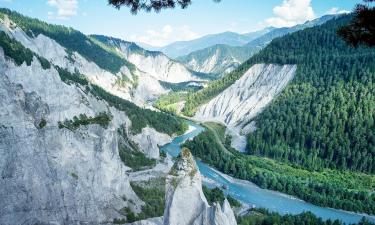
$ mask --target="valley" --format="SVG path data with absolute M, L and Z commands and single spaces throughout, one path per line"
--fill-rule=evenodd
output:
M 295 25 L 281 28 L 270 27 L 254 32 L 240 34 L 231 32 L 208 35 L 188 41 L 182 41 L 158 48 L 100 34 L 85 34 L 70 27 L 52 24 L 26 16 L 6 8 L 0 8 L 0 187 L 0 224 L 62 224 L 196 225 L 201 224 L 225 225 L 270 224 L 338 224 L 375 224 L 375 50 L 364 45 L 353 49 L 337 36 L 337 30 L 353 20 L 353 14 L 328 15 Z

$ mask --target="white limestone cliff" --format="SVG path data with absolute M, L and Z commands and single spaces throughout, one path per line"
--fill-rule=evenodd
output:
M 150 158 L 159 159 L 160 154 L 159 153 L 159 146 L 162 146 L 168 143 L 172 140 L 170 136 L 166 134 L 162 134 L 158 132 L 154 129 L 149 127 L 144 127 L 146 128 L 143 128 L 141 133 L 136 135 L 133 137 L 133 141 L 139 145 L 140 149 L 144 152 L 146 156 Z
M 185 148 L 182 151 L 167 177 L 166 184 L 166 201 L 164 215 L 164 225 L 199 225 L 203 224 L 212 225 L 237 225 L 234 214 L 228 202 L 226 200 L 221 208 L 220 204 L 209 205 L 202 191 L 202 178 L 193 158 L 189 150 Z
M 206 104 L 200 107 L 195 116 L 195 119 L 203 121 L 214 121 L 224 123 L 228 128 L 227 132 L 233 136 L 232 146 L 239 150 L 244 150 L 246 143 L 246 139 L 243 135 L 254 129 L 254 124 L 250 122 L 257 115 L 282 91 L 293 78 L 297 68 L 297 65 L 288 65 L 260 64 L 256 64 L 249 69 L 242 77 L 220 94 Z
M 122 125 L 130 127 L 130 121 L 124 113 L 109 107 L 106 102 L 98 100 L 93 96 L 86 94 L 79 86 L 66 84 L 61 81 L 57 71 L 53 68 L 44 70 L 35 56 L 30 66 L 25 63 L 20 66 L 15 65 L 10 59 L 6 59 L 0 47 L 0 125 L 0 171 L 1 175 L 0 182 L 0 224 L 34 224 L 38 223 L 55 224 L 96 223 L 108 221 L 123 217 L 119 212 L 123 207 L 129 207 L 138 213 L 143 203 L 131 189 L 125 167 L 119 156 L 117 145 L 118 141 L 117 128 Z M 109 112 L 113 117 L 108 127 L 104 128 L 98 125 L 88 125 L 73 131 L 58 128 L 57 123 L 66 119 L 70 119 L 81 114 L 89 116 L 94 116 L 101 112 Z M 43 118 L 46 122 L 46 126 L 40 129 L 39 125 Z

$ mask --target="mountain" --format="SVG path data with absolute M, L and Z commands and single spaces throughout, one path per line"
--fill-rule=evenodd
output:
M 158 214 L 158 210 L 148 208 L 150 202 L 135 184 L 134 180 L 144 179 L 150 182 L 149 170 L 156 168 L 157 172 L 153 174 L 159 182 L 164 180 L 172 165 L 171 158 L 159 154 L 159 147 L 171 141 L 171 137 L 183 134 L 187 129 L 186 123 L 181 119 L 168 114 L 139 107 L 130 101 L 134 99 L 133 86 L 129 84 L 129 88 L 120 88 L 118 77 L 123 82 L 130 82 L 123 77 L 131 79 L 144 73 L 144 78 L 151 76 L 128 61 L 123 53 L 91 36 L 87 36 L 75 30 L 61 26 L 51 25 L 38 20 L 29 18 L 8 9 L 0 9 L 0 105 L 1 109 L 0 130 L 1 137 L 0 146 L 0 200 L 0 224 L 122 224 L 157 216 L 149 220 L 139 222 L 139 224 L 160 224 L 162 214 Z M 205 205 L 207 214 L 219 225 L 235 224 L 235 217 L 229 205 L 227 201 L 222 207 Z M 177 214 L 179 209 L 188 206 L 182 201 L 168 209 L 169 215 Z M 194 185 L 182 188 L 184 193 L 193 193 L 200 189 L 202 183 L 198 182 Z M 162 74 L 159 79 L 174 79 L 171 75 Z M 195 173 L 196 181 L 201 181 L 200 173 Z M 204 196 L 200 196 L 202 203 L 206 202 Z M 157 189 L 152 189 L 153 197 Z M 190 155 L 189 162 L 193 160 Z
M 196 116 L 202 119 L 223 121 L 229 127 L 240 126 L 236 133 L 240 135 L 246 135 L 248 139 L 247 151 L 251 154 L 255 154 L 285 161 L 312 169 L 317 169 L 325 167 L 343 170 L 354 170 L 367 173 L 374 173 L 373 163 L 375 154 L 367 149 L 374 149 L 375 126 L 373 122 L 374 108 L 374 68 L 375 58 L 373 49 L 363 47 L 356 49 L 349 47 L 336 34 L 337 29 L 350 21 L 351 14 L 333 19 L 322 25 L 302 30 L 273 40 L 268 46 L 223 79 L 213 82 L 206 88 L 189 96 L 185 108 L 185 112 L 193 112 L 194 107 L 198 108 Z M 293 65 L 298 66 L 294 77 L 276 97 L 272 95 L 273 91 L 266 91 L 269 104 L 260 111 L 258 107 L 246 108 L 245 113 L 242 106 L 252 99 L 261 97 L 260 92 L 263 88 L 268 89 L 270 84 L 266 82 L 255 90 L 251 89 L 255 83 L 247 81 L 246 75 L 257 68 L 259 64 L 288 66 Z M 271 80 L 278 76 L 276 71 L 269 74 L 267 79 Z M 274 88 L 285 83 L 285 81 L 274 83 Z M 362 137 L 360 142 L 357 137 Z
M 200 38 L 188 41 L 178 41 L 163 47 L 150 49 L 151 50 L 156 50 L 160 51 L 164 53 L 168 56 L 172 58 L 176 58 L 180 56 L 186 55 L 194 51 L 195 51 L 219 44 L 223 44 L 231 46 L 241 46 L 272 30 L 274 28 L 266 28 L 266 29 L 254 32 L 244 34 L 240 34 L 232 32 L 226 32 L 217 34 L 207 35 Z M 148 46 L 143 46 L 146 48 Z
M 132 101 L 141 106 L 143 106 L 155 100 L 161 95 L 166 93 L 176 86 L 180 88 L 187 88 L 193 80 L 194 89 L 207 79 L 203 74 L 194 72 L 179 63 L 173 61 L 163 55 L 154 58 L 146 57 L 139 57 L 134 60 L 140 68 L 127 60 L 122 52 L 112 46 L 106 45 L 94 38 L 94 36 L 87 36 L 78 31 L 61 26 L 51 25 L 38 20 L 25 17 L 19 14 L 3 10 L 20 29 L 16 29 L 12 30 L 16 39 L 28 48 L 60 67 L 66 69 L 72 73 L 79 73 L 85 76 L 89 80 L 107 91 L 122 98 Z M 143 52 L 148 52 L 142 49 Z
M 259 46 L 256 46 L 252 49 L 251 47 L 233 46 L 219 44 L 201 50 L 195 51 L 185 56 L 181 56 L 176 59 L 189 68 L 193 70 L 205 73 L 215 74 L 217 78 L 226 74 L 231 72 L 235 69 L 246 60 L 254 53 L 258 51 L 263 47 Z
M 191 69 L 200 72 L 216 74 L 218 76 L 224 75 L 232 71 L 253 55 L 258 52 L 274 39 L 309 27 L 320 25 L 335 17 L 335 15 L 327 15 L 320 18 L 307 22 L 303 24 L 288 28 L 270 28 L 262 35 L 260 35 L 249 42 L 241 46 L 220 45 L 216 45 L 192 52 L 185 56 L 178 57 L 177 60 L 181 62 Z
M 280 66 L 276 64 L 256 64 L 249 69 L 243 76 L 213 99 L 199 108 L 194 118 L 200 121 L 216 121 L 227 125 L 227 129 L 230 134 L 232 134 L 232 147 L 233 147 L 241 151 L 246 151 L 246 137 L 238 134 L 250 132 L 254 128 L 254 124 L 248 122 L 268 106 L 284 89 L 293 78 L 297 69 L 296 65 L 286 65 Z
M 108 37 L 100 35 L 91 35 L 91 37 L 112 48 L 113 48 L 120 54 L 128 61 L 132 63 L 140 70 L 152 76 L 157 80 L 169 83 L 179 83 L 193 81 L 205 81 L 202 79 L 207 79 L 210 77 L 205 74 L 196 72 L 186 68 L 183 64 L 169 58 L 161 52 L 157 51 L 148 51 L 140 47 L 134 43 L 111 37 Z

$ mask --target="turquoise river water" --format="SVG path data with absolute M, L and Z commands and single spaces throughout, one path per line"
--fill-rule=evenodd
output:
M 210 186 L 214 185 L 220 187 L 226 186 L 227 187 L 224 192 L 245 203 L 260 208 L 265 208 L 271 211 L 277 212 L 281 214 L 298 214 L 306 211 L 310 211 L 319 217 L 333 220 L 338 219 L 348 224 L 351 223 L 356 223 L 364 216 L 370 221 L 375 222 L 375 216 L 372 216 L 339 210 L 317 206 L 288 195 L 274 191 L 263 189 L 248 181 L 236 179 L 221 173 L 201 161 L 197 161 L 197 165 L 202 175 L 212 181 L 206 184 Z M 181 136 L 174 138 L 172 142 L 162 147 L 161 150 L 166 152 L 175 157 L 179 154 L 181 149 L 180 145 L 184 143 L 187 140 L 193 138 L 203 131 L 205 131 L 203 127 L 193 122 L 189 121 L 190 128 L 195 128 L 188 130 L 190 131 Z

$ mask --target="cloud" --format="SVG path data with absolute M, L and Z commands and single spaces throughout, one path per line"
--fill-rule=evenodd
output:
M 48 16 L 51 18 L 63 19 L 67 19 L 77 14 L 78 8 L 78 0 L 47 0 L 47 4 L 51 6 L 52 7 L 57 8 L 57 13 L 49 12 L 48 11 Z
M 311 0 L 283 0 L 282 4 L 273 8 L 273 12 L 275 17 L 268 18 L 265 22 L 268 26 L 279 27 L 289 27 L 311 20 L 315 18 L 315 14 L 311 5 Z
M 165 25 L 158 31 L 151 29 L 147 30 L 145 34 L 139 35 L 134 35 L 130 36 L 130 40 L 135 42 L 139 42 L 147 44 L 154 46 L 158 46 L 158 47 L 167 45 L 168 44 L 175 41 L 180 41 L 191 40 L 200 37 L 200 35 L 199 35 L 193 31 L 192 31 L 190 27 L 185 25 L 181 26 L 182 27 L 175 28 L 170 25 Z
M 351 12 L 347 10 L 344 10 L 340 9 L 342 10 L 338 9 L 340 8 L 334 7 L 332 8 L 325 13 L 326 14 L 330 15 L 339 14 L 346 14 Z

